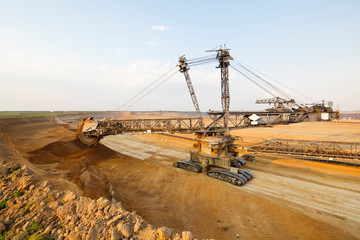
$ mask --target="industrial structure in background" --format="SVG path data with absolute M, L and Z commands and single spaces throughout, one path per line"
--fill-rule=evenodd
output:
M 292 99 L 286 100 L 280 97 L 264 100 L 257 100 L 258 103 L 274 104 L 274 107 L 263 112 L 233 112 L 229 111 L 230 105 L 229 72 L 230 61 L 234 61 L 225 45 L 208 52 L 216 52 L 216 56 L 205 57 L 189 60 L 184 56 L 180 57 L 176 68 L 184 75 L 193 104 L 199 118 L 141 119 L 119 120 L 104 120 L 98 121 L 91 118 L 85 119 L 79 124 L 77 136 L 79 140 L 86 145 L 91 147 L 97 145 L 103 136 L 135 132 L 165 132 L 192 133 L 196 134 L 194 150 L 190 152 L 189 158 L 173 163 L 176 167 L 199 173 L 206 170 L 208 176 L 237 185 L 242 185 L 253 178 L 253 174 L 242 167 L 247 160 L 254 161 L 254 155 L 246 154 L 240 157 L 237 145 L 233 143 L 239 138 L 230 135 L 230 129 L 254 126 L 295 123 L 305 121 L 331 120 L 338 117 L 338 112 L 334 112 L 332 108 L 324 105 L 308 107 L 298 104 Z M 222 111 L 210 111 L 206 114 L 212 119 L 209 125 L 205 124 L 190 77 L 188 70 L 193 66 L 208 63 L 213 61 L 218 61 L 221 72 L 221 99 Z M 274 87 L 242 64 L 238 63 L 242 70 L 234 66 L 231 67 L 243 76 L 270 93 L 275 94 L 259 83 L 265 81 L 267 86 Z M 138 101 L 176 73 L 161 82 L 157 83 L 161 78 L 140 91 Z
M 266 109 L 266 111 L 271 112 L 289 112 L 296 111 L 295 106 L 295 100 L 293 99 L 286 100 L 286 99 L 279 97 L 274 97 L 274 98 L 258 100 L 256 100 L 256 104 L 265 104 L 274 105 L 274 107 Z
M 347 165 L 360 166 L 359 164 L 351 161 L 342 161 L 342 159 L 355 160 L 360 160 L 360 143 L 356 142 L 346 142 L 324 141 L 298 140 L 294 139 L 289 139 L 273 138 L 263 142 L 249 146 L 249 150 L 253 152 L 272 153 L 288 155 L 294 156 L 300 158 L 318 161 L 325 161 L 329 163 Z

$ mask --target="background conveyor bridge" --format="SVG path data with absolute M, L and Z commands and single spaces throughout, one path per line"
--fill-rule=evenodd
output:
M 360 160 L 360 143 L 356 142 L 346 142 L 324 141 L 298 140 L 292 139 L 287 139 L 273 138 L 266 141 L 249 147 L 249 150 L 257 152 L 271 153 L 284 154 L 288 154 L 292 156 L 299 156 L 311 158 L 334 158 L 349 159 Z

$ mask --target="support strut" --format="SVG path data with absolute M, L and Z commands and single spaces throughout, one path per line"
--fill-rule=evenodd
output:
M 224 49 L 221 48 L 217 50 L 217 58 L 219 61 L 219 67 L 217 68 L 221 68 L 221 100 L 223 112 L 225 113 L 224 120 L 224 126 L 226 130 L 226 134 L 229 135 L 228 121 L 229 113 L 230 102 L 229 81 L 229 71 L 228 71 L 230 63 L 229 60 L 230 60 L 234 59 L 230 56 L 229 51 L 231 49 L 226 49 L 226 47 L 224 44 Z
M 177 66 L 179 67 L 179 71 L 184 74 L 188 88 L 191 98 L 197 113 L 199 115 L 200 119 L 200 123 L 202 128 L 204 127 L 203 123 L 203 119 L 199 106 L 195 92 L 188 72 L 189 68 L 187 62 L 187 60 L 185 56 L 183 56 L 179 58 L 179 62 Z

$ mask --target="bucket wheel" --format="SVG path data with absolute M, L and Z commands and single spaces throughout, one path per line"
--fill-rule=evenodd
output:
M 100 139 L 99 137 L 94 136 L 90 136 L 83 132 L 83 128 L 86 121 L 91 121 L 88 119 L 84 120 L 83 119 L 78 127 L 77 134 L 77 138 L 85 145 L 89 147 L 94 147 L 99 143 Z

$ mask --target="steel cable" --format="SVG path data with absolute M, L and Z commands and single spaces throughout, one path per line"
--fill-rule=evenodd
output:
M 195 65 L 193 64 L 199 65 L 203 63 L 206 63 L 218 60 L 215 58 L 208 58 L 206 59 L 205 59 L 197 61 L 187 61 L 188 66 L 190 66 Z
M 255 69 L 248 65 L 247 65 L 236 59 L 234 59 L 234 61 L 245 66 L 250 69 L 257 72 L 257 73 L 261 74 L 266 77 L 279 84 L 286 88 L 303 97 L 313 102 L 317 102 L 316 101 L 309 97 L 288 86 L 273 78 L 263 73 L 258 70 Z M 300 103 L 303 101 L 299 101 Z
M 274 85 L 262 78 L 258 75 L 240 63 L 239 63 L 235 60 L 234 62 L 239 66 L 245 70 L 249 73 L 251 74 L 261 81 L 270 88 L 274 90 L 273 91 L 277 92 L 279 95 L 284 97 L 290 99 L 291 97 Z
M 179 71 L 177 71 L 175 72 L 165 79 L 159 83 L 154 87 L 144 94 L 134 102 L 130 105 L 129 105 L 123 110 L 126 110 L 131 107 L 142 99 L 149 94 L 159 87 L 173 76 Z
M 212 58 L 216 58 L 216 55 L 212 56 L 207 56 L 191 59 L 187 60 L 188 62 L 199 61 L 203 60 L 204 59 Z
M 259 83 L 253 79 L 249 76 L 244 73 L 235 67 L 231 65 L 229 66 L 244 77 L 246 78 L 262 89 L 274 97 L 276 97 L 276 95 L 267 89 Z
M 217 60 L 218 59 L 212 59 L 210 60 L 197 63 L 188 64 L 189 68 L 191 65 L 191 67 L 201 65 L 210 63 Z
M 163 78 L 168 74 L 173 71 L 173 70 L 177 68 L 178 67 L 175 67 L 173 68 L 167 72 L 151 83 L 144 88 L 123 104 L 117 108 L 116 107 L 116 111 L 120 111 L 118 110 L 125 108 L 127 104 L 128 104 L 133 100 L 143 93 L 144 92 L 149 88 L 155 84 Z

